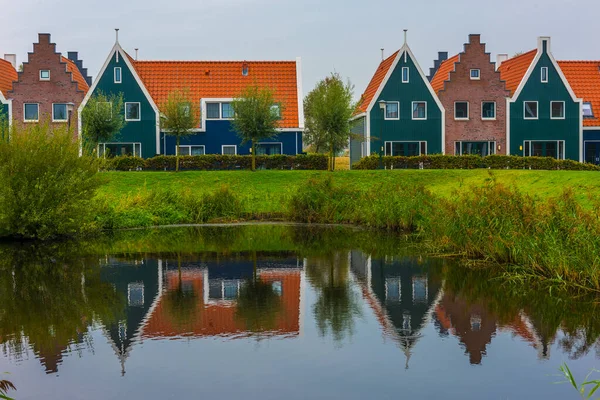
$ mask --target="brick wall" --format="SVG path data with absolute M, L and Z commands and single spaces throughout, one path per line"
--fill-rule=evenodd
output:
M 18 81 L 13 84 L 13 90 L 8 92 L 8 98 L 12 98 L 13 120 L 18 124 L 24 124 L 24 103 L 39 103 L 39 121 L 52 121 L 52 103 L 74 103 L 74 108 L 71 117 L 71 128 L 77 136 L 77 108 L 85 96 L 85 92 L 79 89 L 77 83 L 73 81 L 71 72 L 67 72 L 67 64 L 61 61 L 61 54 L 56 52 L 56 45 L 50 41 L 50 34 L 39 34 L 38 43 L 34 43 L 32 52 L 28 54 L 28 61 L 23 63 L 23 71 L 18 73 Z M 50 81 L 39 81 L 39 70 L 50 70 Z M 64 126 L 68 123 L 53 123 L 54 126 Z
M 506 99 L 510 94 L 491 60 L 490 55 L 485 53 L 485 44 L 481 43 L 479 35 L 470 35 L 469 40 L 460 56 L 459 62 L 455 63 L 455 70 L 449 74 L 449 79 L 445 83 L 445 87 L 437 93 L 446 111 L 445 152 L 451 155 L 455 154 L 455 141 L 496 141 L 496 154 L 506 154 Z M 455 102 L 469 101 L 469 121 L 454 120 Z M 482 120 L 482 102 L 492 101 L 496 103 L 496 120 Z M 480 80 L 471 80 L 470 69 L 480 69 Z

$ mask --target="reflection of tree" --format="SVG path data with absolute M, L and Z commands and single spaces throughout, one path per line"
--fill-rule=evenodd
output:
M 183 328 L 192 326 L 199 317 L 199 311 L 202 307 L 198 303 L 199 297 L 194 288 L 193 285 L 185 286 L 182 278 L 181 257 L 178 253 L 178 280 L 177 287 L 168 291 L 165 297 L 165 301 L 169 309 L 169 314 L 173 320 L 174 324 L 181 330 Z
M 313 309 L 318 328 L 321 336 L 326 336 L 330 330 L 335 341 L 341 342 L 347 335 L 352 335 L 354 328 L 354 318 L 361 315 L 358 299 L 350 286 L 348 256 L 344 253 L 331 253 L 333 255 L 316 258 L 309 258 L 306 272 L 309 279 L 316 289 L 319 297 Z

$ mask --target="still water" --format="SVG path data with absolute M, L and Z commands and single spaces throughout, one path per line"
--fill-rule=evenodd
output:
M 34 245 L 0 247 L 0 374 L 14 383 L 18 391 L 8 393 L 17 399 L 190 399 L 194 398 L 287 399 L 443 398 L 448 399 L 575 399 L 577 394 L 558 373 L 559 364 L 566 362 L 580 379 L 600 363 L 600 320 L 594 303 L 511 287 L 478 272 L 466 269 L 457 262 L 420 256 L 418 249 L 398 238 L 359 231 L 272 226 L 161 230 L 126 233 L 88 243 L 41 248 Z

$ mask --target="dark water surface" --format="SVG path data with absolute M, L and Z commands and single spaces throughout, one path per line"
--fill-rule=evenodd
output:
M 577 394 L 568 384 L 554 384 L 563 380 L 557 369 L 565 361 L 579 379 L 600 365 L 600 316 L 594 303 L 510 286 L 448 260 L 421 257 L 417 249 L 398 238 L 361 231 L 273 226 L 161 230 L 126 233 L 77 245 L 57 245 L 47 249 L 32 245 L 0 247 L 0 370 L 19 390 L 9 393 L 18 400 L 27 399 L 300 399 L 433 398 L 456 399 L 577 399 Z

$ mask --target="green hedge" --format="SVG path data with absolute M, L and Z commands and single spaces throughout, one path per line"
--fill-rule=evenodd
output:
M 426 155 L 411 157 L 389 156 L 381 157 L 381 164 L 388 169 L 475 169 L 479 168 L 498 169 L 522 169 L 545 170 L 577 170 L 600 171 L 600 167 L 593 164 L 581 163 L 570 160 L 558 160 L 548 157 L 529 157 L 498 155 L 492 155 L 484 157 L 473 155 L 456 156 L 448 155 Z M 358 162 L 352 165 L 352 169 L 359 170 L 369 170 L 378 169 L 380 165 L 380 156 L 371 156 L 363 158 Z
M 327 170 L 327 155 L 317 154 L 302 154 L 296 156 L 286 155 L 256 156 L 256 169 L 287 170 Z M 231 155 L 203 155 L 201 156 L 179 156 L 180 170 L 251 170 L 251 156 Z M 147 159 L 136 157 L 125 156 L 102 160 L 102 170 L 131 171 L 141 170 L 154 171 L 168 171 L 175 170 L 176 162 L 176 156 L 158 156 Z

